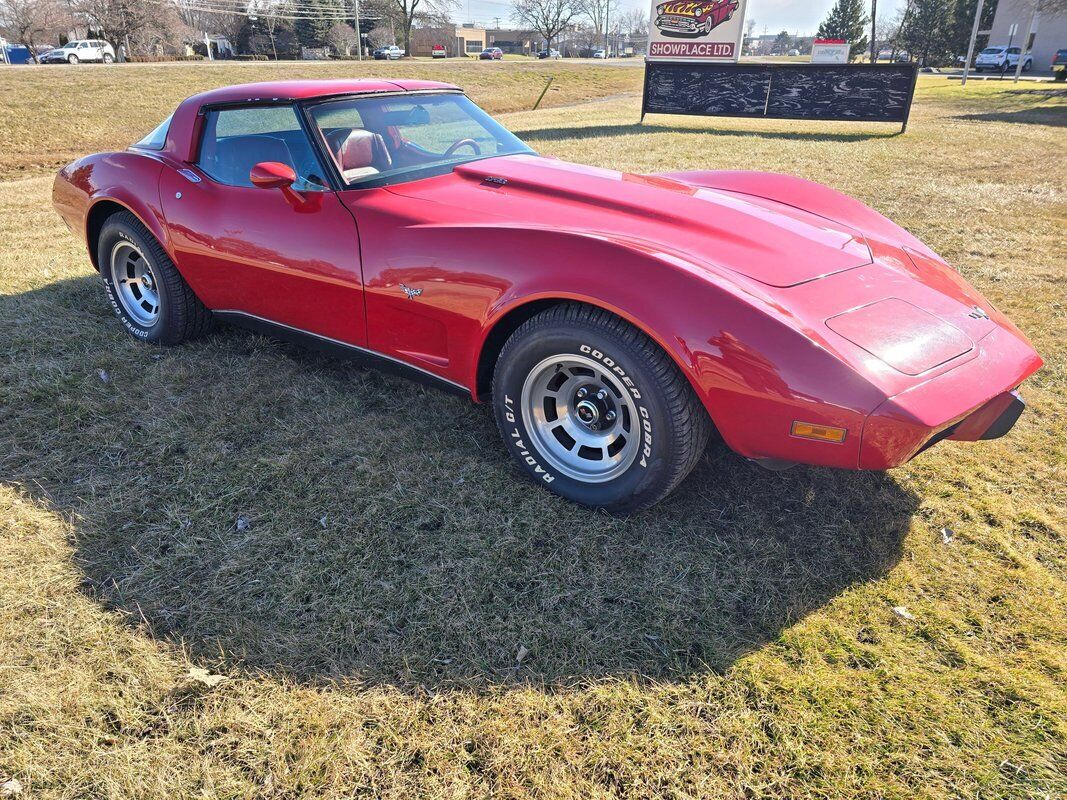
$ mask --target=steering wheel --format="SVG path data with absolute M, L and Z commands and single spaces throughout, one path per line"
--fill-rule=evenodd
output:
M 460 148 L 466 146 L 471 148 L 475 155 L 481 155 L 481 150 L 476 141 L 470 138 L 464 138 L 455 142 L 447 148 L 443 155 L 446 158 L 451 156 Z

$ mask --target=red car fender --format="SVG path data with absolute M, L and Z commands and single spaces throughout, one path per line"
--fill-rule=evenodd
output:
M 857 467 L 863 421 L 886 397 L 797 326 L 786 311 L 759 296 L 743 294 L 736 285 L 710 279 L 707 273 L 676 258 L 659 257 L 632 249 L 632 244 L 585 236 L 567 236 L 570 251 L 587 250 L 576 262 L 587 266 L 570 272 L 567 279 L 516 264 L 512 273 L 519 279 L 486 310 L 467 383 L 475 387 L 478 364 L 496 326 L 518 309 L 547 300 L 574 300 L 611 311 L 645 333 L 668 353 L 695 391 L 725 440 L 735 451 L 753 458 L 789 459 L 849 468 Z M 828 447 L 822 443 L 787 438 L 794 420 L 845 428 L 849 433 L 844 444 Z
M 102 218 L 94 214 L 94 209 L 101 210 L 105 204 L 114 204 L 130 212 L 146 226 L 173 259 L 169 242 L 170 238 L 160 205 L 158 193 L 159 176 L 164 165 L 153 157 L 133 152 L 117 152 L 91 156 L 78 160 L 59 172 L 54 185 L 53 196 L 56 205 L 67 224 L 81 235 L 88 245 L 91 262 L 99 269 L 95 248 L 92 243 Z M 144 191 L 144 187 L 151 187 L 150 191 Z

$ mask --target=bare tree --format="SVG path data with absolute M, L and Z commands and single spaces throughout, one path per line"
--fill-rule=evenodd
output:
M 643 7 L 638 7 L 622 13 L 619 18 L 619 26 L 622 31 L 634 38 L 647 36 L 649 27 L 649 12 Z
M 416 20 L 423 17 L 432 18 L 447 14 L 455 5 L 454 0 L 372 0 L 367 5 L 373 7 L 383 17 L 382 22 L 389 24 L 392 29 L 401 31 L 404 44 L 403 48 L 405 55 L 411 55 L 411 30 Z
M 104 37 L 117 47 L 121 44 L 127 44 L 131 37 L 136 38 L 150 22 L 152 13 L 155 9 L 138 0 L 74 0 L 71 7 L 85 19 L 87 27 L 100 31 Z
M 573 0 L 515 0 L 512 16 L 516 21 L 545 38 L 547 48 L 551 51 L 553 40 L 582 13 L 582 8 Z
M 59 33 L 65 16 L 54 0 L 0 0 L 0 29 L 10 41 L 26 45 L 34 62 L 38 62 L 37 48 L 49 38 Z
M 327 34 L 327 42 L 337 53 L 346 56 L 351 55 L 351 52 L 358 42 L 359 38 L 353 27 L 345 23 L 338 22 L 331 27 Z
M 607 55 L 607 39 L 609 26 L 616 22 L 620 12 L 616 0 L 578 0 L 581 8 L 581 13 L 589 19 L 598 38 L 603 38 L 604 49 Z

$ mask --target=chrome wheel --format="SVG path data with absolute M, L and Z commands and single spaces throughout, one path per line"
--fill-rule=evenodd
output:
M 527 376 L 522 388 L 521 409 L 524 425 L 535 441 L 538 450 L 555 470 L 573 479 L 591 483 L 606 482 L 624 473 L 632 463 L 640 449 L 641 427 L 637 409 L 628 390 L 598 361 L 579 355 L 568 354 L 549 357 L 536 365 Z
M 145 328 L 153 326 L 159 318 L 160 304 L 160 297 L 157 279 L 150 264 L 138 248 L 129 241 L 123 240 L 115 244 L 111 254 L 111 276 L 116 295 L 123 309 L 133 322 Z

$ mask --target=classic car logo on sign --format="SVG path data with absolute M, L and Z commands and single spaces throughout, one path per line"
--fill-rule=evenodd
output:
M 688 0 L 671 0 L 657 6 L 655 24 L 665 35 L 695 37 L 706 36 L 716 27 L 730 19 L 739 6 L 739 0 L 708 0 L 704 2 L 692 2 Z

